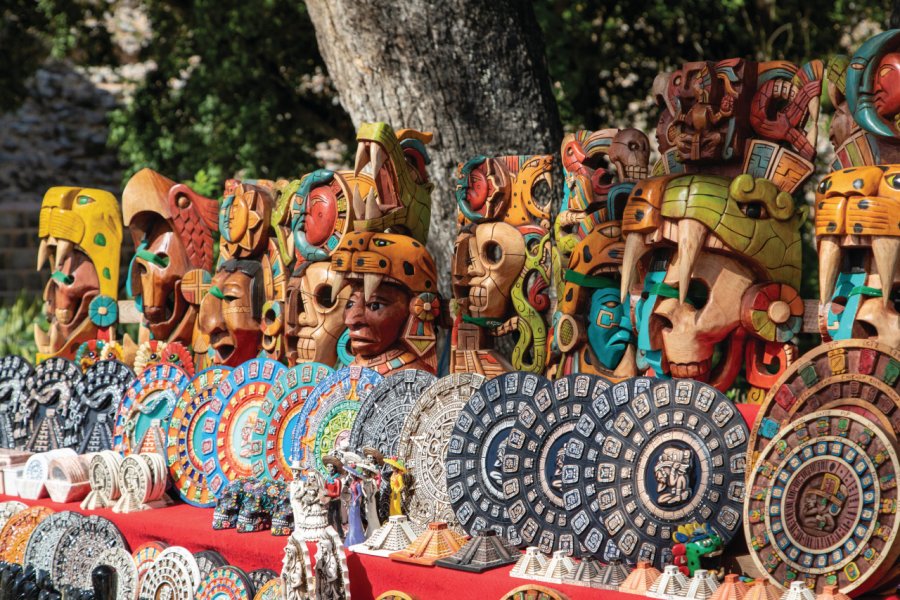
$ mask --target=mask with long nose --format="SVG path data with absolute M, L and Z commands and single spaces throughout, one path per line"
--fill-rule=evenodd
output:
M 260 352 L 262 335 L 260 323 L 263 303 L 265 299 L 262 267 L 259 262 L 233 259 L 223 263 L 212 280 L 212 286 L 201 302 L 197 326 L 201 334 L 208 342 L 208 349 L 212 363 L 235 367 L 257 356 Z

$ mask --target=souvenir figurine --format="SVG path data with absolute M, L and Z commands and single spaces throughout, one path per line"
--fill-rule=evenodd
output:
M 239 533 L 255 532 L 270 528 L 272 516 L 271 512 L 272 504 L 268 488 L 275 483 L 262 480 L 251 480 L 250 484 L 245 486 L 238 515 L 236 528 Z
M 327 511 L 328 523 L 339 535 L 343 536 L 343 522 L 341 508 L 341 500 L 342 484 L 341 477 L 344 471 L 344 467 L 342 462 L 334 456 L 327 456 L 322 459 L 326 470 L 324 486 L 324 491 L 328 500 Z
M 434 260 L 423 244 L 407 236 L 392 234 L 354 232 L 346 235 L 332 257 L 331 268 L 338 276 L 337 284 L 331 287 L 335 299 L 345 283 L 349 283 L 351 290 L 344 311 L 344 324 L 349 329 L 350 351 L 355 356 L 352 364 L 370 368 L 384 375 L 403 369 L 422 369 L 434 374 L 437 366 L 435 325 L 440 313 L 440 299 L 437 293 L 437 277 Z
M 214 240 L 218 232 L 218 201 L 199 195 L 184 184 L 179 184 L 146 167 L 133 176 L 123 189 L 122 206 L 125 226 L 129 228 L 135 247 L 135 254 L 129 266 L 126 288 L 128 295 L 133 297 L 142 316 L 140 342 L 151 339 L 163 342 L 178 342 L 187 348 L 191 347 L 199 305 L 196 291 L 186 289 L 195 281 L 208 281 L 214 266 Z M 187 272 L 195 270 L 191 277 L 185 279 Z
M 340 539 L 335 532 L 329 530 L 319 537 L 315 558 L 315 587 L 317 600 L 345 600 L 349 598 L 349 577 L 344 550 Z
M 718 573 L 723 549 L 723 541 L 713 528 L 695 522 L 680 526 L 673 534 L 672 538 L 675 543 L 672 548 L 672 560 L 685 576 L 692 576 L 699 570 L 705 570 Z
M 97 189 L 73 187 L 52 187 L 44 196 L 40 213 L 39 236 L 41 240 L 37 264 L 38 271 L 49 261 L 53 272 L 44 290 L 44 312 L 49 322 L 49 331 L 44 331 L 37 323 L 34 329 L 39 361 L 52 357 L 73 358 L 81 343 L 95 339 L 114 340 L 118 313 L 119 256 L 122 243 L 121 213 L 116 198 L 108 192 Z
M 292 537 L 288 541 L 285 548 L 281 574 L 281 599 L 286 600 L 306 600 L 314 597 L 315 575 L 312 568 L 309 552 L 306 542 L 298 542 Z
M 302 543 L 316 540 L 328 525 L 328 514 L 324 502 L 328 501 L 321 476 L 318 472 L 311 470 L 307 473 L 305 480 L 301 479 L 302 469 L 299 463 L 295 462 L 291 465 L 294 478 L 290 484 L 290 495 L 294 518 L 294 528 L 292 534 L 292 538 Z
M 366 538 L 366 534 L 364 530 L 362 521 L 363 485 L 364 476 L 356 469 L 348 465 L 343 468 L 349 474 L 347 487 L 349 490 L 350 497 L 348 509 L 348 530 L 344 541 L 346 546 L 352 546 L 364 542 Z
M 290 490 L 288 484 L 282 481 L 268 481 L 266 488 L 266 492 L 269 498 L 270 509 L 271 513 L 271 534 L 277 536 L 286 536 L 291 534 L 294 526 L 294 522 L 292 502 Z
M 378 510 L 378 497 L 381 489 L 382 481 L 381 473 L 370 460 L 370 456 L 366 456 L 366 462 L 362 462 L 356 465 L 359 470 L 363 473 L 362 488 L 363 499 L 365 506 L 365 520 L 366 524 L 365 535 L 366 538 L 370 537 L 381 525 Z
M 403 508 L 407 491 L 406 480 L 407 469 L 403 461 L 395 457 L 385 458 L 384 462 L 391 467 L 392 471 L 390 478 L 390 502 L 389 515 L 394 516 L 404 515 Z
M 551 268 L 549 195 L 540 196 L 543 185 L 551 186 L 552 157 L 548 155 L 537 156 L 476 157 L 458 167 L 456 193 L 460 225 L 452 266 L 452 281 L 455 312 L 452 339 L 451 373 L 476 372 L 490 376 L 516 369 L 542 374 L 546 365 L 547 330 Z M 507 357 L 495 349 L 495 341 L 515 331 L 517 338 L 511 356 Z
M 285 342 L 287 363 L 291 366 L 306 362 L 316 362 L 330 366 L 340 366 L 343 362 L 342 354 L 346 355 L 347 350 L 339 345 L 346 329 L 344 323 L 344 309 L 350 294 L 350 286 L 345 286 L 334 295 L 334 290 L 339 278 L 328 262 L 304 262 L 299 265 L 288 282 L 285 312 Z
M 213 516 L 213 521 L 212 525 L 213 529 L 221 529 L 236 528 L 238 523 L 239 515 L 243 501 L 245 484 L 252 480 L 248 478 L 243 478 L 228 483 L 223 489 L 221 495 L 217 498 L 216 505 Z

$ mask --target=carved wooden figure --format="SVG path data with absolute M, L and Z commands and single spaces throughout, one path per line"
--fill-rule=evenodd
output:
M 900 164 L 849 168 L 829 174 L 817 185 L 815 227 L 819 260 L 820 302 L 819 319 L 821 334 L 826 341 L 855 338 L 872 339 L 894 348 L 900 347 Z
M 49 323 L 49 331 L 45 332 L 36 325 L 34 331 L 39 360 L 57 356 L 72 359 L 82 342 L 99 338 L 108 341 L 115 339 L 115 326 L 118 320 L 118 295 L 119 261 L 122 238 L 121 215 L 116 197 L 104 190 L 75 187 L 52 187 L 45 194 L 41 208 L 39 230 L 40 244 L 37 266 L 40 270 L 49 259 L 52 274 L 44 290 L 44 310 Z
M 339 341 L 346 330 L 344 323 L 344 310 L 351 288 L 346 286 L 333 295 L 340 276 L 331 268 L 330 262 L 305 262 L 300 264 L 288 282 L 288 289 L 284 316 L 286 356 L 289 366 L 305 362 L 318 362 L 326 365 L 337 366 L 342 363 L 340 355 L 347 351 L 343 348 L 339 351 Z
M 751 386 L 750 401 L 761 401 L 763 392 L 792 359 L 803 316 L 803 304 L 798 294 L 801 251 L 800 228 L 807 215 L 806 207 L 769 181 L 742 174 L 734 179 L 711 175 L 683 175 L 649 179 L 637 185 L 626 206 L 622 229 L 626 240 L 622 271 L 622 298 L 629 301 L 637 342 L 637 366 L 640 371 L 707 382 L 724 391 L 729 388 L 742 367 Z
M 550 221 L 551 155 L 492 157 L 478 156 L 459 166 L 456 193 L 461 228 L 457 237 L 452 269 L 452 278 L 455 313 L 452 340 L 451 372 L 477 372 L 490 376 L 514 369 L 540 373 L 545 369 L 548 329 L 549 289 L 551 281 Z M 511 355 L 507 357 L 494 349 L 494 340 L 518 331 L 518 337 Z
M 218 229 L 218 202 L 198 194 L 185 185 L 177 183 L 145 167 L 131 178 L 123 191 L 123 214 L 125 225 L 129 227 L 136 251 L 130 265 L 126 285 L 128 295 L 134 298 L 142 316 L 140 342 L 152 339 L 165 343 L 178 342 L 190 349 L 199 307 L 196 294 L 184 294 L 185 276 L 191 270 L 201 270 L 187 279 L 188 283 L 209 278 L 213 270 L 214 238 Z
M 331 270 L 338 276 L 331 290 L 336 302 L 340 292 L 348 283 L 351 291 L 343 312 L 344 324 L 349 330 L 349 343 L 354 365 L 364 366 L 385 374 L 402 369 L 415 368 L 435 373 L 437 364 L 435 327 L 440 316 L 440 299 L 437 292 L 437 276 L 433 258 L 423 244 L 408 236 L 394 234 L 353 232 L 345 235 L 331 259 Z

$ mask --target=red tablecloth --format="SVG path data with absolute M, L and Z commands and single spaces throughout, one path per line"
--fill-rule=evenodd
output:
M 109 510 L 90 511 L 112 520 L 121 531 L 132 549 L 148 541 L 160 540 L 168 544 L 182 546 L 193 552 L 210 549 L 220 552 L 230 563 L 247 571 L 268 568 L 280 572 L 286 538 L 273 536 L 268 531 L 255 533 L 239 534 L 232 530 L 215 531 L 211 527 L 213 509 L 199 509 L 183 503 L 168 507 L 128 514 L 117 514 Z M 348 552 L 352 596 L 354 600 L 372 599 L 391 589 L 403 591 L 420 600 L 435 600 L 446 598 L 500 599 L 505 592 L 529 582 L 509 577 L 510 565 L 479 574 L 436 567 L 423 567 L 392 561 L 388 559 Z M 571 600 L 584 600 L 602 598 L 612 600 L 633 600 L 636 596 L 615 592 L 553 584 L 540 584 L 563 591 Z M 77 503 L 57 504 L 45 499 L 25 503 L 46 505 L 58 511 L 71 510 L 84 513 Z M 742 413 L 751 426 L 758 410 L 757 406 L 738 405 Z M 0 495 L 0 501 L 21 499 Z

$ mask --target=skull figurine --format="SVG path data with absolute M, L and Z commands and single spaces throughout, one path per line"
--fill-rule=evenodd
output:
M 251 478 L 245 478 L 243 488 L 243 496 L 237 520 L 237 531 L 241 533 L 260 531 L 271 527 L 272 517 L 272 505 L 268 489 L 270 482 L 262 480 L 255 480 Z
M 272 481 L 267 484 L 266 492 L 269 498 L 269 503 L 271 510 L 271 535 L 282 536 L 290 535 L 294 527 L 294 517 L 288 484 L 282 481 Z
M 240 512 L 244 494 L 245 483 L 252 480 L 248 478 L 241 478 L 227 484 L 223 489 L 222 493 L 217 500 L 213 516 L 213 529 L 225 529 L 236 528 L 238 521 L 238 516 Z
M 650 154 L 649 138 L 642 131 L 632 128 L 626 128 L 618 131 L 615 135 L 608 153 L 609 160 L 616 166 L 620 180 L 625 181 L 637 181 L 647 177 Z
M 350 287 L 343 287 L 334 298 L 333 291 L 338 282 L 338 277 L 327 262 L 301 264 L 288 283 L 288 295 L 286 308 L 285 329 L 288 362 L 292 366 L 302 362 L 317 362 L 328 365 L 335 365 L 338 361 L 337 341 L 345 329 L 343 319 L 344 306 L 350 293 Z

